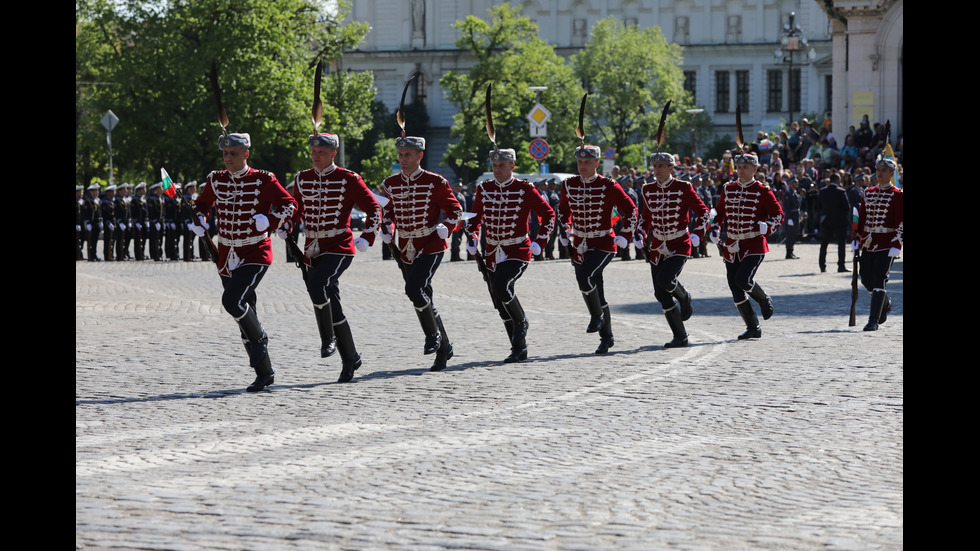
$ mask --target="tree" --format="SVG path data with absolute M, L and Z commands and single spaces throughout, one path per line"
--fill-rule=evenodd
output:
M 692 106 L 689 93 L 683 89 L 682 50 L 680 46 L 668 43 L 657 26 L 641 29 L 634 25 L 627 26 L 614 17 L 607 17 L 595 25 L 583 50 L 572 58 L 572 64 L 591 95 L 589 99 L 592 124 L 586 131 L 593 139 L 614 147 L 620 156 L 631 152 L 633 157 L 642 156 L 643 143 L 647 141 L 648 147 L 657 147 L 650 141 L 656 132 L 662 110 L 668 99 L 672 102 L 667 128 L 667 137 L 679 135 L 687 118 L 684 109 Z M 643 160 L 637 166 L 645 166 L 647 160 Z
M 113 134 L 115 164 L 127 178 L 155 180 L 162 165 L 178 180 L 201 179 L 221 162 L 216 143 L 221 131 L 208 75 L 213 61 L 216 65 L 230 132 L 250 132 L 254 144 L 249 163 L 275 172 L 281 177 L 309 163 L 306 141 L 313 128 L 310 116 L 314 67 L 319 60 L 338 60 L 342 51 L 356 47 L 367 31 L 367 24 L 338 24 L 346 15 L 347 3 L 330 13 L 318 0 L 162 0 L 80 0 L 76 4 L 76 70 L 92 74 L 76 107 L 78 129 L 97 127 L 99 117 L 109 108 L 121 119 Z M 328 76 L 323 89 L 340 99 L 324 98 L 324 105 L 344 103 L 344 115 L 325 108 L 324 124 L 356 134 L 370 120 L 366 109 L 373 95 L 370 76 Z M 93 145 L 93 136 L 79 130 L 77 137 L 76 179 L 83 184 L 101 162 L 100 155 L 105 148 Z M 77 158 L 90 153 L 96 161 Z
M 518 171 L 537 172 L 536 163 L 527 152 L 530 124 L 525 117 L 534 105 L 535 95 L 529 86 L 547 86 L 541 94 L 541 102 L 553 113 L 547 127 L 552 149 L 548 159 L 554 165 L 572 164 L 579 101 L 583 92 L 571 69 L 552 47 L 537 36 L 537 25 L 519 14 L 519 9 L 503 4 L 489 9 L 490 22 L 471 15 L 453 25 L 461 34 L 456 41 L 457 47 L 471 54 L 474 64 L 468 71 L 449 71 L 439 80 L 448 100 L 457 108 L 451 134 L 457 141 L 448 148 L 444 161 L 463 181 L 469 181 L 471 171 L 481 172 L 492 145 L 486 133 L 484 104 L 487 86 L 492 83 L 492 107 L 497 146 L 514 148 L 519 154 Z

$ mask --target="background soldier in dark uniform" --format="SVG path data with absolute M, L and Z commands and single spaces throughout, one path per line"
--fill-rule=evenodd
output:
M 123 261 L 131 259 L 128 249 L 130 237 L 131 226 L 130 221 L 129 202 L 130 184 L 124 183 L 117 187 L 117 191 L 114 201 L 114 213 L 116 221 L 116 229 L 114 237 L 115 253 L 115 261 Z
M 165 254 L 167 259 L 175 261 L 179 260 L 178 248 L 180 239 L 180 233 L 177 226 L 178 214 L 178 203 L 176 197 L 170 197 L 165 194 L 161 197 L 163 204 L 164 234 L 165 234 L 164 247 Z
M 147 199 L 147 208 L 148 216 L 147 227 L 149 235 L 150 258 L 155 261 L 163 261 L 164 220 L 163 215 L 164 208 L 162 188 L 162 183 L 159 182 L 150 187 L 151 192 Z
M 97 248 L 101 227 L 101 220 L 99 192 L 101 188 L 98 183 L 92 183 L 87 189 L 88 195 L 84 198 L 81 215 L 83 238 L 86 242 L 87 246 L 87 257 L 88 261 L 101 261 L 97 254 Z
M 194 250 L 195 235 L 189 228 L 188 224 L 192 219 L 193 213 L 183 206 L 183 201 L 177 205 L 178 215 L 178 228 L 183 237 L 183 259 L 186 263 L 195 261 Z M 183 192 L 192 205 L 197 196 L 197 185 L 196 181 L 192 181 L 183 186 Z
M 794 246 L 798 236 L 799 232 L 801 214 L 802 198 L 798 190 L 798 182 L 795 177 L 791 177 L 786 183 L 786 188 L 782 197 L 782 206 L 786 222 L 784 227 L 786 259 L 800 259 L 794 253 Z
M 114 261 L 114 252 L 113 245 L 116 231 L 115 210 L 114 204 L 116 187 L 113 184 L 105 188 L 103 197 L 100 202 L 100 213 L 102 220 L 103 238 L 103 250 L 105 261 Z
M 83 239 L 82 224 L 82 206 L 84 202 L 83 196 L 84 194 L 84 186 L 76 185 L 76 229 L 76 261 L 79 261 L 83 259 L 82 246 Z
M 146 183 L 142 182 L 134 187 L 134 195 L 130 202 L 130 213 L 131 233 L 133 241 L 134 257 L 135 261 L 143 261 L 145 258 L 145 246 L 148 214 L 146 200 Z

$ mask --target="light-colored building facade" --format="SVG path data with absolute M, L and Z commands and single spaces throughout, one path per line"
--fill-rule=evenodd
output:
M 866 113 L 872 123 L 891 123 L 891 140 L 896 143 L 903 134 L 904 121 L 903 74 L 904 32 L 904 0 L 823 0 L 823 5 L 832 22 L 833 58 L 833 118 L 836 132 L 845 133 L 850 125 L 857 126 Z
M 591 28 L 597 21 L 612 16 L 641 27 L 659 26 L 667 40 L 683 46 L 685 84 L 715 123 L 717 135 L 734 135 L 736 105 L 741 106 L 744 135 L 751 140 L 757 130 L 773 131 L 791 117 L 798 120 L 803 112 L 822 115 L 831 111 L 839 91 L 833 84 L 832 25 L 823 1 L 807 0 L 525 0 L 509 2 L 522 8 L 521 13 L 537 23 L 541 38 L 554 45 L 558 53 L 566 58 L 576 53 L 587 42 Z M 422 77 L 413 95 L 425 104 L 430 120 L 428 168 L 452 178 L 451 170 L 441 165 L 455 109 L 443 96 L 438 79 L 448 70 L 465 70 L 472 62 L 467 53 L 456 49 L 454 23 L 471 14 L 486 19 L 490 8 L 506 2 L 497 0 L 355 0 L 349 18 L 370 23 L 371 29 L 363 46 L 344 55 L 344 69 L 373 71 L 379 98 L 392 110 L 396 110 L 405 81 L 417 71 Z M 791 18 L 807 41 L 788 64 L 789 49 L 781 43 Z

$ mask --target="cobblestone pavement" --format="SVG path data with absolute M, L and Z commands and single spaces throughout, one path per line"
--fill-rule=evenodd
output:
M 784 260 L 784 249 L 775 245 L 756 278 L 774 298 L 776 315 L 762 324 L 763 339 L 738 342 L 743 325 L 734 308 L 720 257 L 689 260 L 681 279 L 695 297 L 688 349 L 663 349 L 670 335 L 644 262 L 615 260 L 604 272 L 616 342 L 609 356 L 593 355 L 599 337 L 585 333 L 588 315 L 568 261 L 533 262 L 516 287 L 530 319 L 529 362 L 505 365 L 508 341 L 474 262 L 443 262 L 434 281 L 436 304 L 447 324 L 456 352 L 446 372 L 428 372 L 433 356 L 422 356 L 423 337 L 393 261 L 382 261 L 377 247 L 358 255 L 341 281 L 341 293 L 363 363 L 351 384 L 338 384 L 340 357 L 321 359 L 312 308 L 297 268 L 286 263 L 281 241 L 275 240 L 277 262 L 259 287 L 259 315 L 269 335 L 277 383 L 264 393 L 244 392 L 253 377 L 234 322 L 220 307 L 220 280 L 209 262 L 76 262 L 76 548 L 161 550 L 402 549 L 592 550 L 895 549 L 903 548 L 903 256 L 894 265 L 888 289 L 895 308 L 878 332 L 864 332 L 870 297 L 861 289 L 856 327 L 847 327 L 851 274 L 818 272 L 816 245 L 797 245 L 798 260 Z

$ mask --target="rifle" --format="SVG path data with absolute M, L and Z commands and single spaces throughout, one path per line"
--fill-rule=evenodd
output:
M 851 300 L 848 325 L 852 327 L 856 325 L 856 305 L 859 294 L 858 286 L 859 258 L 860 246 L 855 251 L 854 249 L 852 271 L 851 294 Z M 856 207 L 852 209 L 851 243 L 853 243 L 857 235 L 858 223 L 858 212 Z
M 287 233 L 284 239 L 286 246 L 290 253 L 296 260 L 297 267 L 301 270 L 303 279 L 305 282 L 307 280 L 309 267 L 305 264 L 305 253 L 300 248 L 296 242 L 287 230 L 283 230 Z

